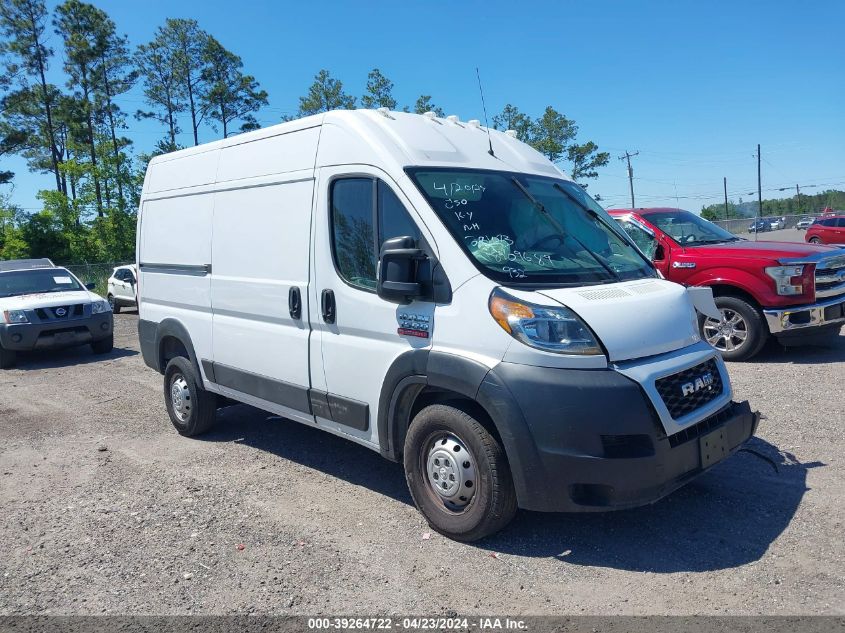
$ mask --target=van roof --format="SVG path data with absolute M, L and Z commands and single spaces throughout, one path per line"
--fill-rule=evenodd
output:
M 534 148 L 501 131 L 486 128 L 477 120 L 461 121 L 455 116 L 441 118 L 429 113 L 422 115 L 395 111 L 358 109 L 354 110 L 336 110 L 291 121 L 156 157 L 151 161 L 151 165 L 157 163 L 315 127 L 330 126 L 340 129 L 341 135 L 321 139 L 321 155 L 328 138 L 336 138 L 340 142 L 350 137 L 359 139 L 386 161 L 392 160 L 398 167 L 419 166 L 444 166 L 526 172 L 568 178 L 565 174 Z M 491 143 L 494 154 L 489 153 Z

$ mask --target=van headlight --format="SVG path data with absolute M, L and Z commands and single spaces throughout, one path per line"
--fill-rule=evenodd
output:
M 23 310 L 7 310 L 3 312 L 4 319 L 7 324 L 21 324 L 30 323 L 28 318 Z
M 92 313 L 93 315 L 105 313 L 111 311 L 111 308 L 107 301 L 102 300 L 98 300 L 91 304 L 92 308 Z
M 603 353 L 597 339 L 584 322 L 571 310 L 563 306 L 547 306 L 533 304 L 521 301 L 498 288 L 491 293 L 489 304 L 489 311 L 498 324 L 512 336 L 526 345 L 545 351 L 565 354 L 586 355 L 599 355 Z

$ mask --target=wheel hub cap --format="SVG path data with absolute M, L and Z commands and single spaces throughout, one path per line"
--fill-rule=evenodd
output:
M 723 317 L 719 322 L 709 317 L 705 322 L 703 328 L 704 335 L 708 343 L 719 351 L 735 351 L 744 345 L 748 337 L 748 327 L 746 322 L 739 313 L 729 309 L 719 309 Z
M 429 484 L 434 493 L 448 506 L 459 509 L 468 505 L 475 493 L 476 483 L 476 471 L 473 457 L 460 440 L 455 436 L 450 434 L 437 437 L 430 446 L 426 458 L 426 472 Z
M 187 382 L 182 375 L 176 375 L 172 381 L 170 391 L 173 410 L 175 414 L 181 421 L 185 421 L 190 414 L 191 406 L 191 397 Z

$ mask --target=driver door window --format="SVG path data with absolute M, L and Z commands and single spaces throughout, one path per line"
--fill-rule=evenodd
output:
M 642 252 L 651 260 L 654 260 L 658 250 L 658 242 L 654 236 L 648 233 L 639 226 L 630 221 L 622 220 L 620 224 Z
M 386 239 L 402 236 L 412 236 L 420 245 L 421 233 L 401 202 L 387 184 L 378 179 L 366 178 L 345 178 L 334 181 L 331 190 L 331 202 L 332 244 L 336 267 L 339 274 L 350 285 L 368 291 L 376 291 L 376 267 L 381 246 Z

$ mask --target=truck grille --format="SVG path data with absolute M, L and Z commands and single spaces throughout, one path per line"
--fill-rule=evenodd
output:
M 77 318 L 84 316 L 84 308 L 83 304 L 74 304 L 76 305 L 56 306 L 35 309 L 35 313 L 42 322 L 60 321 Z
M 711 358 L 707 361 L 696 366 L 673 375 L 656 380 L 655 385 L 672 418 L 677 419 L 694 411 L 719 397 L 723 392 L 723 386 L 722 379 L 715 360 Z
M 816 268 L 815 277 L 816 294 L 817 298 L 825 298 L 845 294 L 845 257 L 841 256 L 837 256 L 820 261 Z

